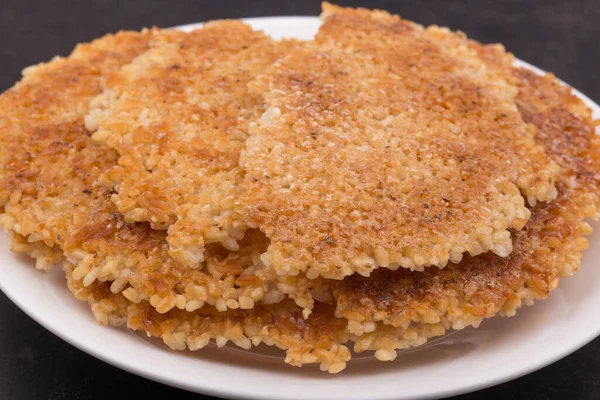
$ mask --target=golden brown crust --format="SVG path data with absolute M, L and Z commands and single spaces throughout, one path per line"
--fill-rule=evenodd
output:
M 104 38 L 87 45 L 79 46 L 69 58 L 56 60 L 28 70 L 25 79 L 1 96 L 0 124 L 4 127 L 0 135 L 2 166 L 0 173 L 0 197 L 5 213 L 0 216 L 0 223 L 5 229 L 27 237 L 30 242 L 42 241 L 49 246 L 59 246 L 76 268 L 74 275 L 89 285 L 96 280 L 112 282 L 111 290 L 124 293 L 132 301 L 148 300 L 161 312 L 177 307 L 193 310 L 210 303 L 220 310 L 231 308 L 252 308 L 257 301 L 278 302 L 288 295 L 308 310 L 313 306 L 307 286 L 294 277 L 277 278 L 275 274 L 265 268 L 258 257 L 266 248 L 264 238 L 256 232 L 248 232 L 242 242 L 243 250 L 234 254 L 217 247 L 209 249 L 204 271 L 178 265 L 170 256 L 165 232 L 153 230 L 148 223 L 127 223 L 110 199 L 114 192 L 111 182 L 101 178 L 103 173 L 117 165 L 118 153 L 92 140 L 83 120 L 89 102 L 101 92 L 101 82 L 104 77 L 153 46 L 158 46 L 184 34 L 180 32 L 154 30 L 141 33 L 124 33 Z
M 198 350 L 206 346 L 213 339 L 220 348 L 230 342 L 247 350 L 262 343 L 280 348 L 286 351 L 286 362 L 295 366 L 311 363 L 319 363 L 321 370 L 336 373 L 344 369 L 350 358 L 350 352 L 344 344 L 349 340 L 351 335 L 346 332 L 344 320 L 333 317 L 333 306 L 318 304 L 309 318 L 304 318 L 300 307 L 288 300 L 272 305 L 258 305 L 251 310 L 229 310 L 221 313 L 213 307 L 205 307 L 192 312 L 174 309 L 164 314 L 159 313 L 146 301 L 131 303 L 121 294 L 112 294 L 106 282 L 95 282 L 87 287 L 83 286 L 81 280 L 73 279 L 73 266 L 67 263 L 64 267 L 70 289 L 79 300 L 87 301 L 91 306 L 94 314 L 100 324 L 119 326 L 126 324 L 128 328 L 144 332 L 150 337 L 161 338 L 172 350 Z
M 307 276 L 340 279 L 355 272 L 366 276 L 376 267 L 420 269 L 430 265 L 444 267 L 448 261 L 458 262 L 464 253 L 476 255 L 489 250 L 506 257 L 511 251 L 510 229 L 521 229 L 529 217 L 520 189 L 531 202 L 552 200 L 556 193 L 553 182 L 558 169 L 533 142 L 534 128 L 524 123 L 514 104 L 515 89 L 505 67 L 512 59 L 497 49 L 491 52 L 479 51 L 463 37 L 441 30 L 427 30 L 384 13 L 375 14 L 347 11 L 327 16 L 314 44 L 295 49 L 250 85 L 256 93 L 263 93 L 269 107 L 257 124 L 250 126 L 250 137 L 239 161 L 247 173 L 242 184 L 241 205 L 249 215 L 249 225 L 263 230 L 272 243 L 264 260 L 283 275 L 307 271 Z
M 101 79 L 149 47 L 174 44 L 185 33 L 128 33 L 108 37 L 78 48 L 71 57 L 30 69 L 23 81 L 1 96 L 0 173 L 0 224 L 14 233 L 10 248 L 36 257 L 38 268 L 45 270 L 58 263 L 63 264 L 69 288 L 77 298 L 87 301 L 101 324 L 124 325 L 161 339 L 173 349 L 199 349 L 213 339 L 221 346 L 230 341 L 244 348 L 264 342 L 287 350 L 286 362 L 299 366 L 306 363 L 320 363 L 321 369 L 339 373 L 351 357 L 345 343 L 355 338 L 355 351 L 373 350 L 379 360 L 393 360 L 397 349 L 423 344 L 428 338 L 470 325 L 477 326 L 482 319 L 497 314 L 512 316 L 518 307 L 546 297 L 559 283 L 559 278 L 577 271 L 590 229 L 583 218 L 596 216 L 600 202 L 600 148 L 590 110 L 551 75 L 541 77 L 522 69 L 510 69 L 510 59 L 499 46 L 483 46 L 437 27 L 427 29 L 381 12 L 346 10 L 325 5 L 326 19 L 319 49 L 305 44 L 266 76 L 252 84 L 258 95 L 265 82 L 274 84 L 267 96 L 274 103 L 286 96 L 276 88 L 297 85 L 310 99 L 311 94 L 330 96 L 314 103 L 327 109 L 344 110 L 348 89 L 371 71 L 366 68 L 353 69 L 355 76 L 330 78 L 326 73 L 362 63 L 354 58 L 358 36 L 349 38 L 345 29 L 362 29 L 378 36 L 419 34 L 445 48 L 435 52 L 435 64 L 420 64 L 429 74 L 437 68 L 454 68 L 445 49 L 456 51 L 461 71 L 480 67 L 482 76 L 505 81 L 505 95 L 480 94 L 494 87 L 478 81 L 474 92 L 466 76 L 439 82 L 450 99 L 444 103 L 448 114 L 469 95 L 480 96 L 470 109 L 484 119 L 487 108 L 504 104 L 499 98 L 516 90 L 515 102 L 524 121 L 535 126 L 534 130 L 525 129 L 509 111 L 497 129 L 518 128 L 523 135 L 535 132 L 535 141 L 561 169 L 556 182 L 558 199 L 531 207 L 532 217 L 522 231 L 513 231 L 514 251 L 506 258 L 489 253 L 466 257 L 458 264 L 422 272 L 376 270 L 368 279 L 355 275 L 342 281 L 308 280 L 303 276 L 275 276 L 259 257 L 270 244 L 264 234 L 254 228 L 247 231 L 236 253 L 215 244 L 206 245 L 204 270 L 184 268 L 171 258 L 165 232 L 153 230 L 148 223 L 126 223 L 111 201 L 113 183 L 122 178 L 123 167 L 99 178 L 118 161 L 117 153 L 91 140 L 83 122 L 89 100 L 100 92 Z M 472 154 L 470 137 L 467 146 L 416 131 L 414 142 L 431 150 L 420 154 L 416 165 L 435 165 L 433 154 L 447 161 L 459 154 L 459 164 L 470 170 L 496 166 L 494 155 Z M 548 175 L 546 181 L 515 185 L 534 198 L 550 188 L 550 167 L 543 154 L 525 140 L 521 143 L 531 157 L 540 157 L 535 173 Z M 285 115 L 309 122 L 315 115 L 303 96 L 278 115 L 272 108 L 261 121 L 269 130 L 273 118 Z M 284 294 L 293 297 L 312 292 L 324 302 L 337 301 L 337 305 L 317 304 L 309 318 L 305 318 L 308 298 L 282 301 Z M 313 148 L 332 133 L 319 127 L 307 142 L 298 144 L 302 151 Z M 355 157 L 365 181 L 380 173 L 379 166 Z M 297 60 L 312 61 L 297 81 L 285 63 L 297 64 Z M 390 46 L 385 40 L 365 49 L 367 60 L 385 60 L 377 45 Z M 445 212 L 449 206 L 428 202 L 419 212 Z M 494 137 L 493 146 L 508 146 L 517 138 Z M 409 189 L 422 192 L 433 185 L 416 181 Z M 314 87 L 331 83 L 343 88 L 321 91 Z M 295 234 L 305 229 L 301 220 L 292 219 Z M 427 221 L 417 228 L 437 229 L 439 224 Z M 338 244 L 335 235 L 322 238 L 327 245 Z M 462 193 L 447 198 L 443 203 L 457 203 Z M 330 190 L 344 174 L 332 174 Z M 281 178 L 276 172 L 258 177 L 273 180 Z M 390 85 L 367 82 L 381 90 L 387 91 Z M 363 144 L 347 136 L 343 145 Z M 367 199 L 361 194 L 355 203 L 362 206 Z M 272 253 L 262 258 L 273 266 Z M 253 293 L 266 304 L 255 305 Z M 337 48 L 342 37 L 347 50 Z M 262 212 L 260 203 L 250 215 Z M 326 165 L 334 171 L 338 161 Z M 467 127 L 478 125 L 465 118 Z M 330 284 L 335 299 L 328 297 Z M 394 135 L 383 138 L 392 144 Z M 274 160 L 263 158 L 266 166 Z
M 350 277 L 333 289 L 337 302 L 337 315 L 350 319 L 350 330 L 360 334 L 366 321 L 380 321 L 398 327 L 413 323 L 438 324 L 459 329 L 468 325 L 478 325 L 481 320 L 497 314 L 513 315 L 518 307 L 546 297 L 558 285 L 560 277 L 570 275 L 578 270 L 587 241 L 584 237 L 592 231 L 583 217 L 595 217 L 600 203 L 599 185 L 600 181 L 600 148 L 589 108 L 551 75 L 541 77 L 530 71 L 517 68 L 512 73 L 519 79 L 517 103 L 525 121 L 537 127 L 536 142 L 543 146 L 546 152 L 562 169 L 557 184 L 559 194 L 557 200 L 549 204 L 539 204 L 533 208 L 531 219 L 522 231 L 514 233 L 514 252 L 505 259 L 489 254 L 467 258 L 457 265 L 450 266 L 443 270 L 428 270 L 420 274 L 412 274 L 405 271 L 377 271 L 370 278 Z
M 236 250 L 246 228 L 243 219 L 232 211 L 243 172 L 238 165 L 238 158 L 247 135 L 247 124 L 263 112 L 261 98 L 247 92 L 246 84 L 294 45 L 293 41 L 276 42 L 261 32 L 254 31 L 247 25 L 238 21 L 217 21 L 151 50 L 108 78 L 103 94 L 94 100 L 92 110 L 86 118 L 87 127 L 95 132 L 93 137 L 120 152 L 119 168 L 109 174 L 109 179 L 116 182 L 117 193 L 111 197 L 128 222 L 148 221 L 154 229 L 167 229 L 171 256 L 181 264 L 195 268 L 202 264 L 205 244 L 218 243 L 231 250 Z
M 102 75 L 107 71 L 117 69 L 148 48 L 148 44 L 155 32 L 146 30 L 143 34 L 135 32 L 124 32 L 114 35 L 109 35 L 92 43 L 79 45 L 69 58 L 56 58 L 48 63 L 30 67 L 24 70 L 24 79 L 12 88 L 3 93 L 0 99 L 2 110 L 0 117 L 3 147 L 0 156 L 2 163 L 0 194 L 0 205 L 4 205 L 12 195 L 12 202 L 18 202 L 22 193 L 34 194 L 37 189 L 31 182 L 35 175 L 35 170 L 25 173 L 22 169 L 30 163 L 31 153 L 23 150 L 27 146 L 36 146 L 35 141 L 22 131 L 30 132 L 43 136 L 48 134 L 40 131 L 44 125 L 54 125 L 69 124 L 87 110 L 87 105 L 93 96 L 100 92 Z M 111 51 L 116 47 L 122 50 L 118 52 Z

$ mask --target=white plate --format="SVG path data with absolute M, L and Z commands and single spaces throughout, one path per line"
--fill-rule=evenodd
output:
M 401 354 L 395 362 L 383 363 L 366 356 L 353 361 L 344 372 L 335 376 L 319 372 L 317 368 L 306 367 L 299 369 L 284 364 L 280 353 L 269 348 L 249 352 L 209 347 L 197 353 L 173 352 L 126 330 L 100 327 L 95 321 L 86 305 L 74 299 L 67 289 L 64 278 L 59 270 L 45 274 L 34 269 L 29 259 L 9 253 L 7 237 L 0 237 L 0 287 L 8 297 L 30 316 L 59 337 L 88 353 L 118 367 L 150 379 L 189 390 L 223 397 L 277 399 L 402 399 L 435 398 L 468 392 L 498 384 L 541 368 L 577 350 L 600 334 L 600 313 L 596 310 L 600 300 L 600 232 L 590 236 L 591 247 L 586 253 L 581 271 L 574 277 L 565 279 L 549 299 L 522 310 L 513 318 L 494 318 L 483 323 L 479 329 L 466 329 L 423 347 Z M 315 17 L 275 17 L 246 20 L 252 25 L 276 37 L 293 37 L 310 40 L 318 28 L 319 20 Z M 576 91 L 596 113 L 600 117 L 600 107 Z M 195 25 L 185 25 L 188 30 Z

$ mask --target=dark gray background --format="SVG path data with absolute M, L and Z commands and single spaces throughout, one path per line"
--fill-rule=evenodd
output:
M 450 0 L 378 1 L 361 0 L 338 4 L 382 8 L 424 24 L 436 24 L 464 31 L 471 37 L 483 42 L 501 42 L 517 56 L 557 75 L 595 100 L 600 100 L 600 0 L 562 1 L 527 0 L 501 1 L 454 1 Z M 54 55 L 67 55 L 77 42 L 88 41 L 105 33 L 123 29 L 135 29 L 155 25 L 164 27 L 221 18 L 286 15 L 319 15 L 319 2 L 263 0 L 248 1 L 214 0 L 210 1 L 110 0 L 77 1 L 61 0 L 0 0 L 0 92 L 9 87 L 19 78 L 22 67 L 50 59 Z M 124 372 L 95 359 L 65 343 L 35 323 L 0 293 L 0 400 L 142 398 L 155 394 L 162 398 L 190 399 L 203 397 L 167 387 Z M 590 344 L 559 362 L 527 376 L 496 387 L 459 397 L 464 400 L 517 398 L 540 399 L 600 399 L 600 338 Z

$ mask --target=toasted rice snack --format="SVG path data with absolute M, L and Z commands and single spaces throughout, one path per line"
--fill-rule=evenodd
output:
M 515 233 L 513 253 L 507 259 L 489 254 L 466 258 L 460 264 L 450 266 L 443 270 L 428 270 L 419 274 L 402 271 L 393 272 L 380 270 L 367 279 L 354 276 L 339 283 L 333 290 L 337 303 L 336 316 L 349 319 L 349 330 L 358 335 L 371 329 L 376 320 L 394 327 L 435 328 L 440 335 L 447 329 L 461 329 L 468 325 L 478 326 L 481 321 L 497 314 L 512 317 L 520 306 L 532 304 L 534 300 L 546 298 L 559 284 L 559 278 L 571 275 L 579 269 L 583 252 L 589 244 L 585 236 L 592 231 L 583 218 L 597 216 L 600 199 L 600 143 L 595 131 L 598 121 L 593 121 L 589 109 L 551 74 L 541 77 L 530 71 L 516 68 L 512 72 L 520 81 L 517 103 L 525 121 L 537 125 L 536 142 L 544 146 L 546 153 L 562 168 L 557 182 L 558 198 L 550 204 L 539 204 L 533 208 L 531 219 L 522 231 Z M 360 338 L 356 346 L 363 346 L 360 341 L 370 341 L 368 334 Z
M 354 350 L 358 352 L 372 350 L 380 361 L 396 359 L 396 350 L 423 344 L 430 337 L 442 335 L 449 329 L 479 324 L 482 319 L 498 312 L 511 316 L 521 304 L 545 297 L 557 285 L 559 276 L 570 274 L 577 270 L 586 241 L 582 236 L 590 230 L 582 220 L 586 216 L 595 216 L 598 203 L 598 169 L 600 162 L 598 142 L 588 109 L 551 76 L 541 77 L 525 70 L 514 70 L 522 83 L 518 100 L 520 109 L 527 120 L 535 123 L 539 129 L 537 139 L 562 167 L 557 201 L 549 205 L 539 205 L 534 209 L 532 219 L 523 232 L 517 233 L 514 253 L 507 259 L 484 255 L 441 270 L 430 270 L 420 273 L 377 271 L 361 285 L 356 286 L 357 276 L 346 279 L 352 289 L 345 292 L 338 286 L 335 291 L 340 305 L 348 294 L 355 294 L 357 298 L 371 299 L 378 309 L 367 306 L 351 310 L 356 313 L 371 313 L 372 318 L 345 313 L 350 322 L 335 317 L 333 308 L 320 304 L 308 320 L 301 319 L 301 309 L 287 302 L 269 306 L 258 306 L 249 311 L 242 310 L 219 313 L 208 306 L 192 313 L 174 309 L 165 314 L 158 313 L 145 301 L 135 304 L 110 291 L 110 282 L 97 281 L 85 286 L 82 279 L 73 279 L 74 266 L 65 264 L 69 287 L 79 299 L 89 301 L 97 320 L 103 324 L 122 325 L 126 323 L 132 328 L 160 338 L 173 349 L 200 349 L 213 338 L 220 347 L 230 341 L 244 348 L 264 342 L 287 350 L 286 362 L 297 366 L 313 362 L 321 363 L 321 370 L 340 372 L 351 357 L 345 343 L 355 339 Z M 47 260 L 53 257 L 42 242 L 29 243 L 16 234 L 13 240 L 15 250 L 25 251 Z M 471 274 L 466 267 L 476 268 Z M 532 252 L 523 250 L 532 245 Z M 390 279 L 388 287 L 383 282 Z M 441 306 L 442 312 L 434 309 Z
M 347 320 L 335 318 L 333 305 L 318 304 L 314 313 L 304 321 L 304 310 L 288 301 L 270 305 L 260 305 L 250 311 L 230 311 L 219 313 L 212 307 L 205 307 L 198 311 L 186 312 L 173 310 L 165 314 L 158 313 L 147 301 L 132 303 L 122 294 L 112 294 L 110 281 L 102 282 L 97 280 L 86 286 L 82 278 L 74 279 L 73 274 L 76 266 L 65 260 L 59 248 L 46 246 L 42 241 L 28 242 L 26 238 L 18 234 L 12 234 L 11 251 L 26 253 L 36 260 L 36 267 L 46 271 L 55 265 L 62 265 L 67 279 L 67 286 L 77 299 L 88 302 L 94 315 L 100 324 L 118 326 L 127 324 L 129 328 L 143 331 L 149 336 L 160 338 L 173 350 L 197 350 L 207 345 L 212 338 L 220 348 L 230 341 L 238 346 L 247 349 L 252 345 L 263 343 L 277 346 L 286 350 L 286 362 L 295 366 L 311 363 L 319 363 L 322 370 L 337 373 L 344 369 L 350 358 L 346 345 L 349 340 L 356 340 L 354 347 L 355 352 L 374 351 L 377 359 L 387 362 L 396 358 L 396 350 L 422 345 L 430 337 L 442 335 L 445 330 L 441 324 L 421 324 L 407 329 L 390 327 L 375 323 L 358 339 L 347 330 Z
M 246 229 L 243 219 L 233 212 L 238 186 L 244 174 L 238 165 L 239 154 L 246 140 L 248 123 L 264 111 L 261 96 L 248 94 L 247 83 L 294 45 L 293 41 L 276 42 L 261 32 L 256 32 L 240 21 L 219 21 L 209 23 L 172 43 L 153 49 L 107 79 L 104 93 L 93 101 L 90 113 L 86 118 L 86 126 L 95 133 L 92 137 L 118 150 L 120 167 L 110 172 L 108 178 L 116 182 L 117 193 L 111 197 L 128 222 L 149 221 L 153 229 L 168 229 L 169 254 L 181 264 L 196 268 L 202 265 L 205 244 L 218 243 L 231 250 L 237 250 Z
M 441 324 L 420 324 L 406 328 L 396 328 L 378 323 L 365 324 L 366 331 L 358 338 L 347 329 L 347 320 L 335 318 L 333 305 L 318 304 L 315 313 L 302 322 L 305 311 L 287 301 L 271 305 L 260 305 L 250 312 L 230 311 L 219 313 L 213 307 L 205 307 L 196 312 L 171 311 L 165 314 L 158 313 L 146 302 L 132 303 L 122 294 L 111 293 L 111 282 L 95 281 L 86 287 L 81 279 L 73 279 L 74 266 L 66 261 L 57 247 L 50 248 L 42 242 L 29 242 L 22 235 L 12 234 L 11 250 L 28 254 L 36 260 L 36 267 L 46 271 L 55 265 L 62 264 L 67 280 L 67 286 L 77 299 L 88 302 L 94 315 L 100 324 L 118 326 L 126 324 L 132 329 L 143 331 L 149 336 L 160 338 L 173 350 L 197 350 L 207 345 L 212 338 L 220 348 L 230 341 L 238 346 L 247 349 L 252 345 L 263 343 L 277 346 L 286 350 L 286 362 L 295 366 L 311 363 L 319 363 L 322 370 L 337 373 L 344 369 L 350 359 L 347 344 L 348 340 L 355 340 L 354 352 L 374 351 L 376 358 L 382 361 L 391 361 L 397 357 L 396 350 L 422 345 L 431 337 L 443 335 L 448 328 Z
M 114 35 L 108 35 L 91 43 L 79 44 L 68 58 L 56 57 L 50 62 L 28 67 L 23 71 L 24 79 L 0 96 L 0 129 L 3 146 L 0 150 L 0 158 L 2 162 L 0 194 L 0 207 L 9 202 L 18 203 L 23 194 L 33 194 L 46 188 L 32 187 L 26 176 L 16 176 L 12 174 L 13 165 L 19 162 L 26 163 L 33 157 L 22 149 L 26 143 L 32 143 L 31 137 L 22 133 L 40 131 L 42 125 L 67 123 L 80 118 L 82 114 L 87 111 L 89 101 L 101 90 L 102 75 L 108 71 L 117 69 L 144 51 L 163 34 L 157 36 L 158 30 L 146 30 L 142 33 L 132 32 L 124 32 Z M 112 52 L 116 48 L 120 48 L 119 52 Z
M 230 342 L 245 349 L 264 344 L 277 347 L 286 351 L 285 363 L 299 367 L 305 364 L 318 363 L 321 370 L 336 373 L 343 371 L 352 356 L 346 344 L 357 337 L 347 331 L 346 321 L 335 317 L 333 306 L 318 303 L 312 315 L 305 319 L 302 315 L 303 310 L 288 300 L 275 305 L 258 305 L 251 310 L 230 310 L 226 312 L 218 312 L 210 306 L 193 312 L 174 310 L 162 315 L 146 302 L 135 304 L 128 301 L 120 294 L 112 294 L 106 282 L 96 282 L 86 287 L 72 276 L 73 266 L 66 262 L 64 268 L 70 289 L 77 298 L 90 304 L 94 315 L 101 325 L 126 326 L 131 329 L 144 332 L 150 337 L 160 338 L 173 350 L 199 350 L 214 340 L 219 348 Z M 373 351 L 376 358 L 383 361 L 396 359 L 396 350 L 422 345 L 428 338 L 444 334 L 440 324 L 432 325 L 423 324 L 405 329 L 373 323 L 373 329 L 359 338 L 353 347 L 356 352 Z
M 559 170 L 533 142 L 534 127 L 524 123 L 514 104 L 515 89 L 506 70 L 512 59 L 497 47 L 488 52 L 479 52 L 462 36 L 441 30 L 432 32 L 383 12 L 326 8 L 323 25 L 314 43 L 296 48 L 251 84 L 251 89 L 264 96 L 269 107 L 256 124 L 250 124 L 250 136 L 239 162 L 247 172 L 241 187 L 240 209 L 249 213 L 249 226 L 263 230 L 272 242 L 262 260 L 282 275 L 306 272 L 307 276 L 340 279 L 355 272 L 367 277 L 375 267 L 421 269 L 429 265 L 444 267 L 448 261 L 459 262 L 465 252 L 475 256 L 489 250 L 505 258 L 513 250 L 509 229 L 520 230 L 531 216 L 520 191 L 533 203 L 555 198 L 554 178 Z
M 559 284 L 559 278 L 577 272 L 590 228 L 583 218 L 597 216 L 600 203 L 600 145 L 589 108 L 551 75 L 540 77 L 527 70 L 508 68 L 502 50 L 466 41 L 459 54 L 475 54 L 483 60 L 480 73 L 496 77 L 504 75 L 507 85 L 517 87 L 516 104 L 525 122 L 537 126 L 535 140 L 561 169 L 556 181 L 558 196 L 554 202 L 532 206 L 532 216 L 523 230 L 514 233 L 514 250 L 507 258 L 487 253 L 476 257 L 466 256 L 459 264 L 423 272 L 377 270 L 368 279 L 355 275 L 342 281 L 309 280 L 304 276 L 277 276 L 272 256 L 264 255 L 270 241 L 257 229 L 248 229 L 235 252 L 216 243 L 207 245 L 202 270 L 180 266 L 170 256 L 165 232 L 152 230 L 149 223 L 126 223 L 111 201 L 113 181 L 124 169 L 114 169 L 101 179 L 102 172 L 116 165 L 118 154 L 91 141 L 83 122 L 88 100 L 99 93 L 102 77 L 151 46 L 175 42 L 170 35 L 186 35 L 175 31 L 163 35 L 157 30 L 111 36 L 78 48 L 73 55 L 30 70 L 23 81 L 0 97 L 0 159 L 4 168 L 0 172 L 0 223 L 12 233 L 11 250 L 28 253 L 37 260 L 36 267 L 45 271 L 55 264 L 63 264 L 70 290 L 80 299 L 89 302 L 100 324 L 124 325 L 162 339 L 171 349 L 201 349 L 213 338 L 220 347 L 231 341 L 244 349 L 262 343 L 286 349 L 288 363 L 298 366 L 307 363 L 319 363 L 322 370 L 336 373 L 344 369 L 351 356 L 346 344 L 355 339 L 354 351 L 372 350 L 380 361 L 396 359 L 395 350 L 424 344 L 429 337 L 442 335 L 448 330 L 478 325 L 485 318 L 498 314 L 512 316 L 520 306 L 545 297 Z M 448 49 L 464 40 L 439 28 L 428 28 L 422 36 L 438 38 Z M 392 33 L 405 24 L 383 13 L 374 12 L 370 33 L 392 22 Z M 533 203 L 546 189 L 552 198 L 550 178 L 530 187 L 519 187 Z M 317 304 L 309 318 L 303 301 L 312 304 L 311 293 L 326 303 L 337 301 L 337 308 L 330 304 Z M 336 23 L 353 25 L 356 15 L 363 18 L 361 9 L 339 18 Z M 537 173 L 551 175 L 549 162 L 539 163 Z M 337 56 L 342 50 L 328 48 L 323 58 Z M 347 12 L 325 7 L 330 14 Z M 254 304 L 253 292 L 264 304 Z M 283 300 L 285 294 L 297 301 Z M 335 26 L 325 24 L 324 31 Z M 526 150 L 535 153 L 535 146 Z
M 28 69 L 24 80 L 0 96 L 0 156 L 3 168 L 0 172 L 0 206 L 4 206 L 4 213 L 0 215 L 0 224 L 7 230 L 26 237 L 29 243 L 43 242 L 48 246 L 59 246 L 76 268 L 74 275 L 88 285 L 96 280 L 112 282 L 111 290 L 116 293 L 122 291 L 131 301 L 138 302 L 146 299 L 162 313 L 176 307 L 193 310 L 210 303 L 220 310 L 231 308 L 252 308 L 256 301 L 263 300 L 268 303 L 280 302 L 285 296 L 291 297 L 308 312 L 313 303 L 307 281 L 296 277 L 278 277 L 261 262 L 259 255 L 266 250 L 265 238 L 257 232 L 248 232 L 242 243 L 244 248 L 233 254 L 214 244 L 202 271 L 179 265 L 170 257 L 165 231 L 154 231 L 148 223 L 127 224 L 111 200 L 114 188 L 99 177 L 117 164 L 118 153 L 91 139 L 83 120 L 89 102 L 101 92 L 101 80 L 110 72 L 129 62 L 149 48 L 187 36 L 182 32 L 153 30 L 140 33 L 122 33 L 79 46 L 70 57 Z M 40 261 L 40 268 L 50 267 L 45 261 Z M 325 286 L 314 293 L 328 293 Z
M 309 318 L 305 319 L 302 314 L 302 309 L 289 300 L 274 305 L 257 305 L 251 310 L 229 310 L 221 313 L 213 307 L 206 307 L 192 312 L 174 309 L 165 314 L 158 313 L 147 301 L 132 303 L 121 294 L 112 294 L 107 282 L 97 282 L 85 287 L 82 281 L 73 278 L 73 266 L 67 263 L 63 266 L 68 282 L 68 286 L 77 298 L 90 304 L 95 317 L 103 325 L 121 326 L 125 324 L 131 329 L 144 332 L 150 337 L 161 338 L 172 350 L 197 350 L 203 348 L 213 339 L 220 348 L 230 342 L 245 349 L 264 343 L 270 346 L 274 345 L 287 351 L 285 361 L 291 365 L 298 366 L 309 363 L 319 363 L 321 370 L 336 373 L 344 369 L 350 358 L 350 352 L 344 344 L 352 336 L 346 333 L 346 320 L 335 318 L 333 306 L 322 304 L 318 304 Z

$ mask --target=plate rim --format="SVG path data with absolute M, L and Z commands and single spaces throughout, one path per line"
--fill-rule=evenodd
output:
M 173 379 L 160 375 L 159 371 L 146 367 L 142 364 L 121 359 L 102 353 L 101 349 L 96 349 L 90 342 L 75 335 L 70 335 L 67 329 L 61 329 L 58 324 L 43 316 L 41 312 L 28 307 L 16 288 L 4 281 L 0 274 L 0 290 L 24 313 L 57 337 L 91 356 L 125 371 L 159 383 L 193 392 L 222 397 L 241 399 L 249 399 L 254 398 L 252 393 L 245 392 L 243 387 L 234 385 L 199 385 L 195 382 L 186 382 L 180 379 Z M 579 336 L 577 340 L 544 357 L 540 357 L 509 373 L 491 375 L 477 382 L 469 382 L 465 385 L 451 389 L 435 388 L 430 388 L 427 392 L 411 398 L 420 399 L 432 399 L 463 394 L 473 392 L 501 384 L 526 375 L 543 368 L 571 354 L 589 343 L 600 335 L 600 324 L 596 329 Z M 252 24 L 287 23 L 295 23 L 299 20 L 312 23 L 320 21 L 318 16 L 269 16 L 265 17 L 242 18 L 243 21 Z M 595 113 L 600 113 L 600 106 L 577 89 L 560 80 L 561 83 L 570 87 L 575 95 L 582 99 Z M 293 393 L 270 392 L 269 394 L 261 393 L 261 397 L 268 400 L 299 398 Z M 533 70 L 539 74 L 544 74 L 545 71 L 521 59 L 515 59 L 515 65 Z M 171 28 L 188 30 L 202 26 L 203 22 L 175 26 Z M 376 400 L 390 400 L 400 398 L 401 393 L 396 393 L 386 396 L 377 396 Z M 324 393 L 323 397 L 309 397 L 312 399 L 347 398 Z

